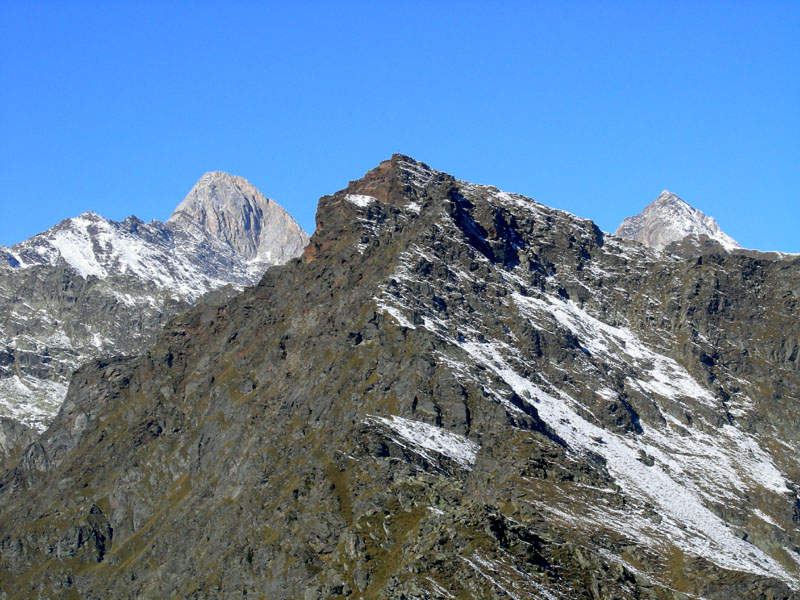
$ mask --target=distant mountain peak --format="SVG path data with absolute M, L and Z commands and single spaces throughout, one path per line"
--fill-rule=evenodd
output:
M 167 225 L 173 229 L 177 227 L 190 231 L 199 227 L 215 236 L 253 265 L 253 272 L 262 272 L 266 265 L 285 261 L 300 252 L 307 242 L 308 236 L 283 208 L 265 196 L 246 179 L 220 171 L 212 171 L 204 174 L 193 187 L 185 199 L 181 202 L 167 221 Z
M 661 250 L 674 242 L 678 242 L 689 236 L 704 236 L 718 243 L 726 250 L 730 250 L 741 247 L 736 241 L 724 233 L 713 218 L 694 208 L 669 190 L 665 190 L 640 213 L 624 219 L 614 235 L 635 240 L 654 248 Z
M 177 218 L 178 214 L 182 212 L 197 215 L 199 211 L 211 209 L 222 210 L 231 206 L 239 208 L 256 199 L 264 204 L 269 204 L 270 200 L 264 196 L 247 179 L 221 171 L 211 171 L 206 173 L 200 178 L 186 197 L 177 207 L 168 221 Z
M 671 203 L 678 203 L 683 205 L 690 206 L 678 196 L 669 190 L 664 189 L 659 195 L 653 202 L 652 204 L 657 204 L 661 205 Z

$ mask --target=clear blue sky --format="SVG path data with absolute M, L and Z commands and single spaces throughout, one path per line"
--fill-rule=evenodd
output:
M 719 221 L 724 230 L 746 247 L 800 251 L 800 1 L 456 2 L 45 2 L 0 0 L 0 244 L 8 246 L 88 209 L 118 220 L 132 213 L 144 219 L 166 219 L 205 170 L 223 170 L 245 177 L 287 209 L 311 233 L 318 196 L 336 191 L 395 152 L 403 152 L 459 178 L 493 185 L 594 220 L 611 232 L 625 216 L 637 213 L 666 187 Z

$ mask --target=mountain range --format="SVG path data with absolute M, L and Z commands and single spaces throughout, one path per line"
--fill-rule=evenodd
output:
M 602 232 L 594 223 L 494 188 L 463 181 L 397 154 L 345 188 L 319 200 L 315 231 L 301 257 L 268 269 L 257 285 L 178 314 L 137 356 L 95 359 L 78 368 L 57 414 L 42 435 L 11 453 L 0 481 L 0 581 L 4 598 L 61 597 L 306 598 L 726 599 L 800 599 L 800 376 L 798 372 L 800 260 L 712 250 L 687 258 Z
M 147 224 L 133 215 L 119 223 L 90 212 L 65 220 L 43 233 L 0 251 L 0 415 L 42 430 L 63 401 L 71 373 L 87 360 L 106 355 L 137 353 L 147 347 L 167 320 L 214 290 L 230 293 L 256 283 L 269 265 L 282 263 L 300 254 L 309 237 L 278 204 L 264 196 L 245 179 L 214 171 L 203 176 L 166 222 L 153 221 Z

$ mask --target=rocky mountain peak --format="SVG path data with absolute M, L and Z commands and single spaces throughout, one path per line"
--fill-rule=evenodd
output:
M 434 181 L 444 179 L 454 180 L 452 176 L 436 171 L 424 163 L 402 154 L 394 154 L 391 158 L 382 162 L 358 180 L 352 181 L 344 191 L 348 193 L 369 196 L 373 197 L 382 202 L 398 206 L 404 206 L 408 203 L 409 195 L 416 199 Z
M 688 204 L 675 194 L 668 190 L 663 190 L 658 197 L 653 203 L 658 204 L 674 203 L 683 204 L 689 206 Z
M 727 251 L 740 247 L 737 242 L 724 233 L 713 218 L 694 208 L 672 192 L 665 190 L 640 213 L 625 219 L 614 234 L 618 236 L 635 240 L 654 248 L 662 250 L 674 242 L 679 242 L 688 236 L 704 237 L 717 243 Z
M 679 213 L 691 214 L 694 209 L 686 202 L 676 194 L 668 190 L 663 190 L 654 201 L 649 204 L 647 208 L 652 207 L 656 209 L 674 214 L 681 214 Z
M 180 228 L 190 232 L 200 229 L 217 237 L 250 264 L 248 271 L 261 272 L 267 265 L 282 262 L 298 254 L 308 241 L 308 236 L 283 208 L 265 196 L 246 179 L 219 171 L 204 174 L 169 218 L 167 224 L 172 230 Z
M 243 178 L 217 171 L 205 173 L 193 187 L 186 197 L 178 206 L 166 222 L 171 225 L 177 224 L 189 228 L 199 226 L 223 239 L 233 248 L 250 257 L 256 253 L 260 236 L 264 212 L 268 210 L 271 202 L 248 181 Z
M 204 174 L 195 184 L 190 192 L 173 213 L 173 217 L 180 212 L 188 212 L 194 214 L 198 214 L 205 210 L 222 210 L 228 206 L 239 208 L 249 203 L 267 204 L 271 201 L 262 195 L 259 190 L 245 178 L 237 176 L 221 171 L 211 171 Z
M 349 244 L 355 236 L 362 250 L 368 246 L 389 214 L 404 214 L 408 217 L 419 214 L 421 207 L 430 196 L 432 186 L 456 182 L 452 176 L 435 170 L 424 163 L 402 154 L 394 154 L 391 158 L 384 160 L 358 180 L 350 181 L 346 188 L 335 193 L 321 198 L 316 216 L 316 230 L 304 252 L 306 262 L 314 261 L 321 251 L 336 251 Z

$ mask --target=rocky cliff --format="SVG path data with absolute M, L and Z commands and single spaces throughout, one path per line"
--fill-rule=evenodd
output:
M 258 285 L 221 304 L 200 306 L 177 317 L 143 355 L 84 364 L 73 377 L 65 403 L 48 429 L 0 479 L 0 583 L 6 598 L 56 597 L 457 598 L 708 598 L 797 598 L 800 585 L 798 375 L 800 262 L 715 253 L 686 261 L 601 232 L 593 223 L 492 188 L 469 184 L 406 157 L 396 155 L 341 191 L 320 200 L 316 231 L 302 258 L 268 270 Z

